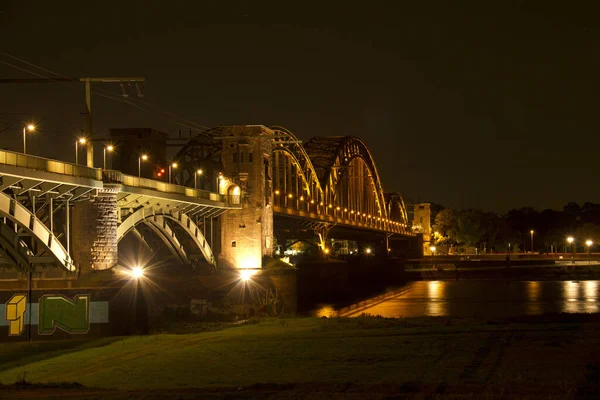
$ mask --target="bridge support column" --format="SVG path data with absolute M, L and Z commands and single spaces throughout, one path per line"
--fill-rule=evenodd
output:
M 94 271 L 109 269 L 117 264 L 118 258 L 117 233 L 118 214 L 117 207 L 117 190 L 105 189 L 98 191 L 97 196 L 86 202 L 76 203 L 73 210 L 72 251 L 76 266 L 81 269 L 82 274 Z
M 253 269 L 262 268 L 262 256 L 272 256 L 273 248 L 273 219 L 272 196 L 272 132 L 267 128 L 260 126 L 236 126 L 224 128 L 227 134 L 232 134 L 223 139 L 223 148 L 222 157 L 224 168 L 224 175 L 234 182 L 222 182 L 220 189 L 221 194 L 230 194 L 231 184 L 238 185 L 241 189 L 242 197 L 241 201 L 242 209 L 238 210 L 230 210 L 221 217 L 221 253 L 219 259 L 221 265 L 244 269 Z

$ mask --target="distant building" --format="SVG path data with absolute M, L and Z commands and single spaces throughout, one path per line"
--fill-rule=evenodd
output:
M 430 254 L 430 249 L 432 234 L 431 207 L 431 203 L 421 203 L 412 205 L 412 221 L 411 228 L 414 233 L 421 234 L 423 235 L 424 254 Z
M 168 134 L 149 128 L 126 128 L 122 129 L 110 129 L 110 135 L 111 141 L 115 148 L 114 154 L 109 157 L 111 161 L 108 165 L 110 169 L 118 170 L 126 174 L 138 176 L 138 158 L 144 154 L 148 156 L 148 160 L 140 163 L 142 177 L 150 178 L 154 178 L 154 171 L 161 167 L 166 168 L 167 162 L 167 154 L 166 154 Z

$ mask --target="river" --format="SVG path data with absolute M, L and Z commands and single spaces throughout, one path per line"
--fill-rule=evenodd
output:
M 477 318 L 521 316 L 563 312 L 568 313 L 595 313 L 600 311 L 600 281 L 516 281 L 494 280 L 463 280 L 461 281 L 422 281 L 412 282 L 369 299 L 346 307 L 336 307 L 329 305 L 320 305 L 313 314 L 317 316 L 358 316 L 364 314 L 378 315 L 391 318 L 429 316 L 473 317 Z

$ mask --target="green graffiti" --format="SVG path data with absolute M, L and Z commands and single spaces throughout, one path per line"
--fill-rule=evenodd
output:
M 89 331 L 90 317 L 89 313 L 90 295 L 75 295 L 72 300 L 63 295 L 44 295 L 39 300 L 39 318 L 38 333 L 41 335 L 52 335 L 57 327 L 58 328 L 70 334 L 84 334 Z

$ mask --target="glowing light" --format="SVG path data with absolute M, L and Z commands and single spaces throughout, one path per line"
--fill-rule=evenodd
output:
M 588 239 L 586 242 L 586 244 L 587 246 L 591 246 L 593 243 L 593 241 Z
M 141 156 L 141 159 L 145 161 L 148 160 L 148 155 L 144 154 Z
M 567 238 L 567 242 L 571 244 L 572 243 L 574 242 L 574 238 L 570 236 L 570 237 Z
M 177 168 L 178 166 L 178 164 L 177 163 L 173 163 L 171 164 L 172 168 Z
M 35 125 L 31 124 L 28 124 L 27 126 L 27 130 L 31 132 L 35 131 L 36 129 Z
M 323 250 L 325 254 L 329 254 L 330 253 L 330 249 L 326 248 Z
M 199 175 L 202 175 L 203 174 L 203 170 L 201 169 L 199 169 L 195 172 Z
M 351 214 L 354 214 L 355 213 L 354 210 L 351 210 Z
M 533 234 L 534 232 L 534 230 L 530 230 L 530 234 Z
M 137 266 L 133 268 L 132 268 L 130 272 L 131 277 L 135 279 L 139 279 L 143 277 L 144 275 L 144 271 L 142 267 L 138 266 Z
M 313 199 L 312 201 L 311 199 L 310 204 L 314 204 L 315 203 Z
M 279 195 L 280 193 L 280 191 L 279 190 L 275 190 L 274 194 L 275 192 L 275 195 Z
M 372 249 L 370 248 L 366 248 L 365 251 L 366 254 L 370 254 L 372 253 Z
M 430 250 L 431 252 L 435 252 L 436 250 L 436 246 L 430 246 Z
M 289 193 L 291 194 L 288 194 L 288 198 L 291 198 L 289 199 L 293 198 L 293 194 Z
M 86 142 L 86 138 L 79 138 L 78 141 L 80 144 L 85 144 Z
M 342 209 L 338 206 L 336 208 L 336 210 L 340 211 L 338 210 Z
M 334 206 L 331 204 L 329 204 L 328 207 L 331 208 Z
M 106 145 L 106 149 L 109 153 L 110 152 L 114 150 L 114 146 L 112 145 L 108 145 L 107 147 Z
M 165 169 L 163 167 L 160 171 L 160 173 L 165 173 Z
M 320 202 L 319 205 L 322 206 L 325 204 L 322 202 Z
M 304 196 L 300 196 L 299 200 L 302 201 L 304 201 Z
M 254 276 L 255 275 L 257 271 L 255 270 L 246 269 L 242 269 L 241 271 L 240 269 L 240 279 L 243 281 L 247 281 L 251 280 L 252 276 Z
M 349 210 L 346 208 L 344 208 L 344 212 L 347 212 Z

